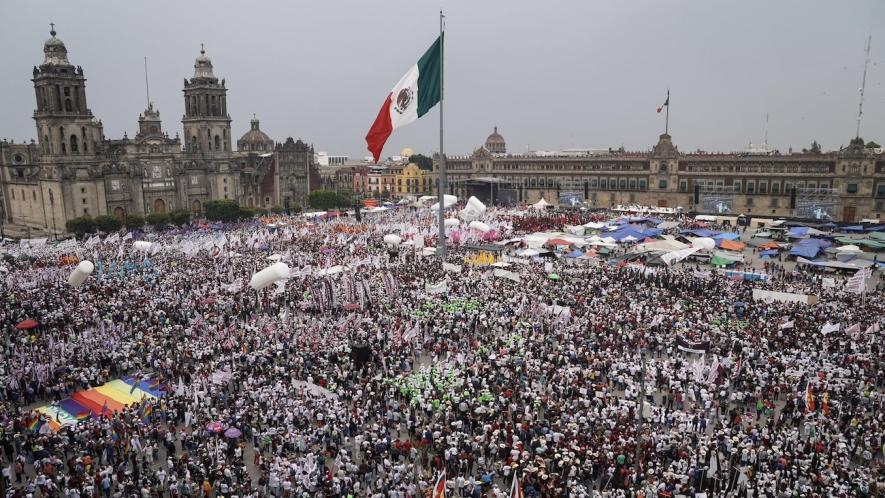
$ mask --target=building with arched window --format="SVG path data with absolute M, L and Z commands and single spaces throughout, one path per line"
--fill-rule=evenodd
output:
M 199 214 L 205 202 L 212 199 L 235 199 L 244 204 L 249 197 L 263 207 L 305 204 L 311 187 L 311 179 L 316 177 L 313 147 L 300 140 L 288 139 L 278 144 L 261 130 L 257 119 L 252 120 L 251 129 L 244 134 L 233 149 L 226 82 L 215 75 L 212 61 L 202 46 L 195 60 L 193 76 L 184 80 L 184 112 L 181 122 L 184 140 L 176 132 L 172 138 L 163 128 L 159 110 L 151 102 L 138 118 L 138 132 L 131 138 L 110 139 L 104 136 L 102 122 L 94 116 L 87 104 L 84 70 L 70 63 L 66 46 L 57 36 L 53 25 L 50 38 L 44 43 L 44 61 L 34 68 L 32 80 L 36 99 L 35 119 L 38 140 L 25 145 L 0 140 L 0 214 L 6 223 L 46 232 L 62 233 L 68 220 L 81 216 L 111 215 L 121 217 L 184 209 Z

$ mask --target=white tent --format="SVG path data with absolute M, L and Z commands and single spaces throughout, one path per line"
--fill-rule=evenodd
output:
M 859 246 L 853 245 L 846 245 L 836 248 L 836 251 L 843 252 L 860 252 L 862 251 Z
M 543 198 L 531 206 L 532 208 L 540 210 L 552 206 Z

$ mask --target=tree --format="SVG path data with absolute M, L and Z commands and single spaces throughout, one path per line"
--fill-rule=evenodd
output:
M 349 207 L 350 203 L 350 196 L 343 193 L 340 194 L 329 190 L 315 190 L 308 195 L 308 204 L 312 209 L 323 210 L 327 210 L 342 207 Z
M 424 170 L 431 171 L 433 167 L 433 159 L 422 154 L 414 154 L 409 157 L 409 161 L 416 164 L 420 169 Z
M 122 222 L 118 218 L 111 216 L 106 215 L 103 215 L 95 217 L 94 222 L 97 229 L 103 232 L 110 233 L 119 230 L 122 226 Z
M 273 205 L 270 211 L 276 214 L 280 214 L 284 212 L 284 210 L 282 206 L 278 205 Z
M 190 220 L 190 214 L 187 210 L 183 209 L 177 209 L 169 212 L 169 219 L 171 223 L 180 226 L 187 224 Z
M 123 225 L 128 229 L 135 229 L 140 228 L 144 225 L 145 221 L 143 217 L 139 215 L 128 215 L 124 220 Z
M 87 233 L 91 233 L 95 230 L 96 226 L 95 220 L 88 216 L 83 216 L 66 221 L 66 230 L 71 233 L 75 234 L 77 237 L 81 237 Z
M 854 137 L 850 142 L 850 146 L 852 147 L 863 148 L 865 147 L 865 143 L 863 139 L 859 137 Z
M 226 199 L 222 200 L 209 200 L 204 203 L 204 210 L 206 218 L 213 221 L 223 221 L 228 222 L 237 220 L 241 216 L 239 203 L 235 200 Z
M 869 149 L 876 149 L 881 148 L 881 145 L 873 141 L 868 141 L 870 142 L 867 142 L 865 147 Z
M 302 211 L 302 207 L 299 203 L 295 202 L 297 203 L 291 203 L 290 206 L 290 211 L 295 214 L 297 214 L 301 212 Z
M 810 149 L 806 149 L 804 148 L 803 147 L 802 152 L 808 154 L 821 154 L 821 146 L 815 140 L 811 145 Z
M 170 215 L 166 213 L 150 213 L 146 218 L 147 223 L 157 228 L 169 223 L 170 219 Z

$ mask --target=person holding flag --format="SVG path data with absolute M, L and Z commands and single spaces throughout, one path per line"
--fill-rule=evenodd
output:
M 446 474 L 445 469 L 439 473 L 436 481 L 432 488 L 431 487 L 429 498 L 446 498 Z
M 510 498 L 524 498 L 524 494 L 520 483 L 518 477 L 516 473 L 514 473 L 510 494 Z

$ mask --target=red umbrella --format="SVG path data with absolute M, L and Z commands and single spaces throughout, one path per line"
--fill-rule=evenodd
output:
M 16 329 L 23 330 L 29 330 L 34 328 L 40 325 L 35 320 L 31 319 L 27 319 L 20 322 L 16 325 Z

